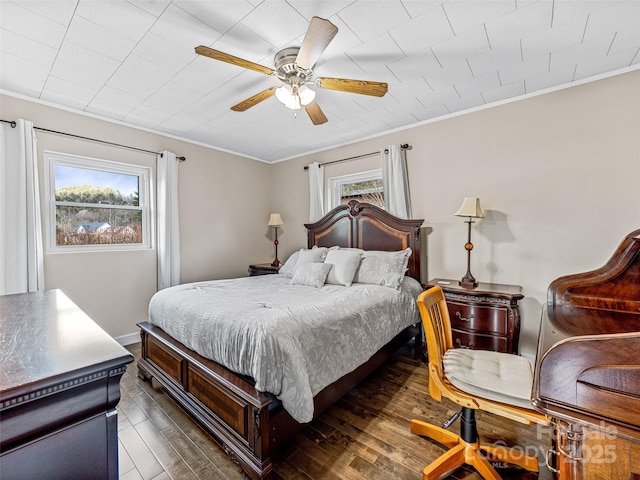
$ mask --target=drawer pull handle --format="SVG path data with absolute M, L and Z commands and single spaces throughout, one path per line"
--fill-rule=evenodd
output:
M 550 449 L 546 451 L 545 457 L 545 461 L 546 465 L 550 471 L 556 474 L 560 474 L 560 470 L 554 467 L 555 466 L 552 465 L 557 463 L 552 460 L 552 457 L 556 457 L 555 458 L 559 457 L 559 452 L 556 451 L 556 450 Z
M 459 348 L 468 349 L 473 349 L 474 345 L 474 343 L 473 341 L 469 342 L 469 345 L 467 346 L 463 345 L 458 337 L 457 339 L 456 337 L 456 344 L 457 344 Z
M 460 320 L 466 322 L 470 322 L 474 320 L 474 315 L 472 314 L 467 318 L 463 317 L 460 311 L 456 311 L 456 317 Z

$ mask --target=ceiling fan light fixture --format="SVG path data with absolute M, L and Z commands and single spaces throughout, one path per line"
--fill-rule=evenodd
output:
M 292 90 L 290 85 L 285 84 L 275 90 L 275 95 L 278 100 L 282 103 L 286 105 L 287 103 L 291 98 L 293 94 L 292 95 Z
M 275 90 L 275 95 L 278 100 L 288 108 L 292 110 L 300 110 L 304 106 L 310 104 L 315 98 L 316 92 L 303 85 L 299 87 L 293 87 L 287 84 L 285 84 Z
M 290 109 L 295 110 L 301 109 L 300 100 L 299 96 L 293 92 L 292 86 L 285 84 L 275 90 L 275 95 L 278 100 L 286 107 Z
M 285 104 L 286 107 L 292 110 L 299 110 L 303 107 L 301 107 L 300 98 L 298 95 L 292 95 L 291 99 L 290 99 L 289 103 Z
M 298 90 L 298 94 L 300 98 L 300 102 L 304 107 L 314 101 L 316 95 L 315 91 L 303 85 Z

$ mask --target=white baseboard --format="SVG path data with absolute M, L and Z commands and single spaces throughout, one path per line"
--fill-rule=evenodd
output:
M 115 339 L 120 345 L 125 346 L 133 344 L 138 343 L 142 340 L 140 340 L 140 335 L 139 331 L 134 333 L 128 334 L 121 336 L 115 337 Z

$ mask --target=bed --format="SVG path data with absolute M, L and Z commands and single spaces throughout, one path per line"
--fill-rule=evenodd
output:
M 266 313 L 260 324 L 265 331 L 276 313 L 293 310 L 293 317 L 278 321 L 276 328 L 294 328 L 296 315 L 303 318 L 294 299 L 297 286 L 288 286 L 292 281 L 280 274 L 212 282 L 201 282 L 174 287 L 172 292 L 159 291 L 150 304 L 150 322 L 140 323 L 142 347 L 138 368 L 139 377 L 145 380 L 155 379 L 177 403 L 199 423 L 251 479 L 271 478 L 273 454 L 309 421 L 319 415 L 385 361 L 399 348 L 414 339 L 416 355 L 422 354 L 422 334 L 419 316 L 399 332 L 386 333 L 385 342 L 345 371 L 334 374 L 326 387 L 320 378 L 325 371 L 323 363 L 319 369 L 305 356 L 297 365 L 309 365 L 310 376 L 309 384 L 300 389 L 296 380 L 285 377 L 281 384 L 263 376 L 264 366 L 259 362 L 272 355 L 285 365 L 297 361 L 271 337 L 258 336 L 254 345 L 238 347 L 248 365 L 216 361 L 219 348 L 208 351 L 198 329 L 210 324 L 198 320 L 206 313 L 199 312 L 192 306 L 202 302 L 207 315 L 214 317 L 226 307 L 205 296 L 214 291 L 231 298 L 237 285 L 244 284 L 253 290 L 262 309 L 256 312 L 255 301 L 240 302 L 247 312 L 241 310 L 225 334 L 234 340 L 224 344 L 238 343 L 250 318 Z M 337 207 L 316 223 L 306 224 L 308 249 L 358 249 L 369 251 L 401 252 L 412 249 L 407 264 L 407 276 L 420 281 L 420 227 L 424 221 L 399 219 L 372 205 L 353 200 L 348 204 Z M 320 316 L 329 319 L 336 315 L 326 297 L 336 298 L 334 303 L 349 302 L 355 303 L 361 289 L 366 296 L 382 297 L 384 293 L 355 282 L 351 287 L 324 285 L 320 288 L 304 286 L 299 288 L 313 290 L 319 309 L 314 303 L 309 310 L 320 310 Z M 361 325 L 347 333 L 347 325 L 355 321 L 343 323 L 345 330 L 339 335 L 345 335 L 353 346 L 344 356 L 359 351 L 359 343 L 368 344 L 371 333 L 366 333 Z M 409 292 L 415 293 L 415 280 L 404 282 L 397 289 Z M 311 330 L 318 321 L 315 315 L 299 328 Z M 327 347 L 329 363 L 336 363 L 336 352 Z M 295 383 L 293 394 L 287 394 L 285 388 Z M 348 318 L 368 317 L 356 314 Z M 389 287 L 376 287 L 390 292 Z M 267 391 L 277 392 L 279 398 Z

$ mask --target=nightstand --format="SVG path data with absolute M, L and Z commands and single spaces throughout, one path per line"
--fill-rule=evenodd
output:
M 465 288 L 460 286 L 458 280 L 435 278 L 426 284 L 427 289 L 438 284 L 442 289 L 447 302 L 451 322 L 453 347 L 496 351 L 517 354 L 518 350 L 520 327 L 520 314 L 517 302 L 523 298 L 521 286 L 487 283 L 479 282 L 476 288 Z
M 261 264 L 256 264 L 250 265 L 248 271 L 250 276 L 264 275 L 271 274 L 277 274 L 281 265 L 277 266 L 278 267 L 274 266 L 270 263 L 265 263 Z

